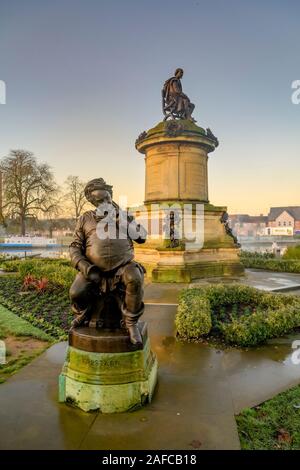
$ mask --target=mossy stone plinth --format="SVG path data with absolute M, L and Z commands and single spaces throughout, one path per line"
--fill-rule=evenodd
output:
M 244 274 L 244 268 L 240 260 L 239 253 L 239 249 L 235 244 L 233 238 L 227 234 L 224 226 L 221 222 L 222 213 L 228 209 L 224 206 L 215 206 L 211 204 L 203 204 L 203 246 L 198 249 L 190 249 L 185 240 L 180 240 L 180 246 L 173 248 L 169 248 L 170 240 L 164 239 L 164 235 L 161 231 L 158 237 L 152 237 L 151 232 L 145 244 L 135 249 L 135 258 L 147 268 L 147 274 L 153 282 L 171 282 L 188 283 L 194 280 L 209 277 L 239 276 Z M 161 218 L 159 226 L 163 226 L 163 213 L 151 215 L 155 218 Z M 176 201 L 168 201 L 169 205 L 175 204 Z M 181 207 L 184 203 L 180 202 L 177 204 Z M 197 216 L 193 215 L 195 222 Z M 183 218 L 184 213 L 180 216 Z
M 152 270 L 152 282 L 165 283 L 188 283 L 192 280 L 191 276 L 191 272 L 189 268 L 185 267 L 179 267 L 171 266 L 166 268 L 166 267 L 162 268 L 158 267 Z
M 124 352 L 95 352 L 87 351 L 70 346 L 68 348 L 66 360 L 59 378 L 59 401 L 73 405 L 87 412 L 97 410 L 103 413 L 113 413 L 129 411 L 140 407 L 146 403 L 151 401 L 157 379 L 157 360 L 150 347 L 150 338 L 144 337 L 143 349 Z
M 196 279 L 210 278 L 213 277 L 240 276 L 244 275 L 244 269 L 241 263 L 237 261 L 233 262 L 227 261 L 210 261 L 208 262 L 199 262 L 181 267 L 175 266 L 170 266 L 158 267 L 152 270 L 152 281 L 160 283 L 175 282 L 188 283 Z

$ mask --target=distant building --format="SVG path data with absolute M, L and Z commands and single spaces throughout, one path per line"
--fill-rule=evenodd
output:
M 300 206 L 287 206 L 285 207 L 271 207 L 270 211 L 268 215 L 268 227 L 287 228 L 292 228 L 294 234 L 300 234 Z
M 266 227 L 264 230 L 264 235 L 271 236 L 289 236 L 293 237 L 294 233 L 293 227 L 284 226 L 280 227 L 282 226 L 278 227 Z
M 247 214 L 234 214 L 229 216 L 229 222 L 232 229 L 234 233 L 237 237 L 254 237 L 259 236 L 264 234 L 264 231 L 267 226 L 268 222 L 268 217 L 263 215 L 255 216 L 251 216 Z

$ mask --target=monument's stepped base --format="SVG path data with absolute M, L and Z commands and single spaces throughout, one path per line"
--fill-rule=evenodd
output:
M 244 269 L 240 262 L 235 249 L 220 249 L 202 250 L 196 253 L 192 253 L 184 251 L 176 251 L 142 250 L 138 249 L 136 252 L 136 260 L 143 264 L 147 271 L 147 274 L 153 282 L 184 282 L 188 283 L 196 279 L 215 277 L 234 276 L 239 276 L 244 274 Z M 153 262 L 151 258 L 156 259 L 156 263 Z
M 154 282 L 190 282 L 194 279 L 207 277 L 241 275 L 244 271 L 238 256 L 238 249 L 232 237 L 227 234 L 224 226 L 221 222 L 221 216 L 228 210 L 226 206 L 214 206 L 208 202 L 208 181 L 207 170 L 208 154 L 214 150 L 218 144 L 217 140 L 211 134 L 207 135 L 204 129 L 187 120 L 174 120 L 159 123 L 156 127 L 144 133 L 136 140 L 136 149 L 145 155 L 146 174 L 145 189 L 145 205 L 140 211 L 140 217 L 148 220 L 148 240 L 142 247 L 135 247 L 136 259 L 143 264 Z M 192 244 L 190 238 L 183 235 L 176 247 L 172 246 L 169 239 L 165 239 L 164 228 L 166 212 L 162 206 L 169 207 L 169 214 L 177 205 L 181 220 L 189 218 L 192 232 L 196 234 L 196 239 Z M 185 207 L 190 207 L 190 214 L 186 216 Z

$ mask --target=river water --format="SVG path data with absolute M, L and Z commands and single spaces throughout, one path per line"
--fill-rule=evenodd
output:
M 68 245 L 63 246 L 50 248 L 24 248 L 17 249 L 13 248 L 9 249 L 1 247 L 0 250 L 0 257 L 4 256 L 13 257 L 18 257 L 22 258 L 27 257 L 59 258 L 68 258 Z M 241 245 L 242 250 L 256 252 L 254 251 L 261 252 L 271 251 L 273 242 L 274 240 L 267 241 L 265 240 L 262 242 L 254 240 L 246 240 L 240 239 Z M 300 244 L 300 239 L 292 239 L 290 240 L 277 240 L 276 242 L 278 246 L 281 250 L 290 246 Z
M 59 258 L 68 258 L 68 246 L 60 246 L 62 247 L 45 248 L 41 247 L 41 248 L 36 247 L 34 248 L 28 248 L 12 249 L 14 248 L 9 249 L 1 247 L 0 250 L 0 257 L 5 256 L 9 258 L 14 257 L 12 258 L 18 257 L 23 258 L 28 257 Z

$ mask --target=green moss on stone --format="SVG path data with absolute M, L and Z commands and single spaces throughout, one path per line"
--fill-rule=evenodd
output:
M 227 206 L 214 206 L 213 204 L 209 203 L 204 203 L 204 211 L 207 212 L 222 212 L 227 211 Z
M 199 279 L 216 277 L 235 276 L 240 276 L 244 274 L 244 269 L 242 265 L 239 261 L 215 261 L 211 262 L 199 262 L 185 266 L 171 267 L 157 267 L 152 272 L 152 281 L 160 283 L 171 282 L 178 283 L 188 283 L 195 279 Z
M 204 242 L 204 246 L 202 247 L 205 249 L 210 249 L 229 248 L 236 248 L 236 247 L 232 238 L 231 237 L 227 237 L 223 240 L 218 239 L 214 240 L 208 240 Z
M 189 120 L 185 120 L 181 119 L 183 120 L 177 120 L 174 122 L 180 123 L 182 127 L 182 132 L 190 132 L 197 133 L 202 135 L 206 135 L 206 133 L 204 129 L 196 125 L 196 124 Z M 149 137 L 155 134 L 160 133 L 165 133 L 167 126 L 170 121 L 163 121 L 159 123 L 158 123 L 155 127 L 148 130 L 147 133 L 147 137 Z
M 191 282 L 191 273 L 189 268 L 171 268 L 171 267 L 167 269 L 163 268 L 157 268 L 152 271 L 152 281 L 159 283 L 187 283 Z

